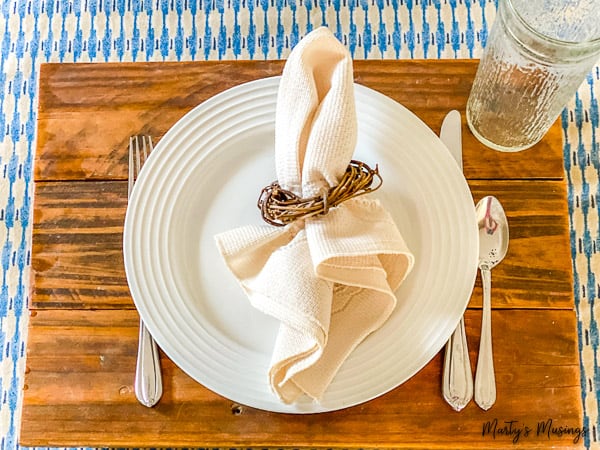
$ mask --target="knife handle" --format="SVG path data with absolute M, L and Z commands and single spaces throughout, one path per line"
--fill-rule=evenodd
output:
M 473 379 L 471 369 L 464 322 L 462 316 L 460 322 L 446 345 L 444 362 L 443 379 L 443 395 L 445 399 L 454 410 L 460 411 L 470 402 L 473 396 Z

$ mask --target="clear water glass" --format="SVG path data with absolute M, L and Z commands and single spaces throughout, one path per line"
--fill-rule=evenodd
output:
M 524 150 L 536 144 L 544 136 L 600 57 L 600 0 L 499 0 L 497 15 L 469 97 L 466 110 L 467 122 L 474 135 L 484 144 L 496 150 L 510 152 Z

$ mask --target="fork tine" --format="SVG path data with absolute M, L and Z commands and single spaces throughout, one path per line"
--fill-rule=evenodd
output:
M 153 144 L 151 136 L 148 135 L 147 138 L 149 147 L 148 156 L 153 150 Z
M 131 135 L 129 145 L 129 150 L 128 173 L 128 199 L 130 196 L 133 188 L 134 180 L 134 169 L 133 165 L 134 147 L 134 142 L 133 142 L 135 138 Z
M 140 146 L 139 142 L 141 137 L 137 136 L 135 138 L 135 179 L 137 180 L 138 177 L 141 169 Z
M 150 136 L 142 136 L 141 139 L 142 139 L 143 147 L 143 154 L 144 162 L 145 162 L 147 158 L 149 153 L 147 147 L 148 147 L 146 142 L 151 140 Z
M 130 196 L 134 185 L 145 162 L 149 155 L 153 150 L 153 145 L 151 136 L 140 135 L 140 136 L 135 135 L 130 137 L 129 146 L 129 159 L 128 182 L 128 197 Z

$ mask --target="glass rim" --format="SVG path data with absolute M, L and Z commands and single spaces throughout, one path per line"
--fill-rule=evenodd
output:
M 528 23 L 514 6 L 513 0 L 504 0 L 504 2 L 520 23 L 530 32 L 536 36 L 552 44 L 566 47 L 577 48 L 582 48 L 598 46 L 600 50 L 600 36 L 594 38 L 589 40 L 581 41 L 570 41 L 554 38 L 538 31 Z

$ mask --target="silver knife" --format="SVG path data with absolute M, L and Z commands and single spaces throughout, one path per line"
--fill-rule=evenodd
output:
M 444 399 L 457 411 L 462 410 L 471 400 L 473 396 L 473 381 L 465 331 L 464 318 L 461 317 L 459 324 L 446 345 L 444 360 L 442 388 Z M 440 133 L 440 138 L 455 159 L 460 169 L 462 170 L 462 150 L 461 117 L 459 111 L 453 110 L 448 113 L 443 122 Z

